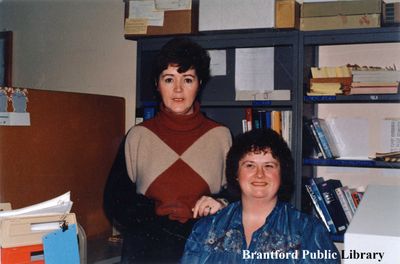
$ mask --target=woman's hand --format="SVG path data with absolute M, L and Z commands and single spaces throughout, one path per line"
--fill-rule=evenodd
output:
M 210 215 L 214 214 L 220 210 L 227 206 L 227 202 L 225 200 L 221 199 L 215 199 L 211 197 L 207 196 L 202 196 L 196 203 L 194 207 L 193 209 L 192 207 L 193 214 L 193 218 L 201 217 Z

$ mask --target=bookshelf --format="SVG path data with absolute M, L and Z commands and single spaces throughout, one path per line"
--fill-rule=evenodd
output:
M 212 79 L 203 90 L 201 97 L 202 111 L 209 117 L 229 127 L 235 136 L 242 131 L 241 121 L 245 116 L 245 107 L 264 108 L 270 110 L 292 110 L 292 140 L 293 144 L 292 149 L 295 162 L 295 188 L 293 203 L 297 208 L 305 210 L 309 209 L 305 201 L 306 194 L 303 188 L 306 177 L 315 177 L 318 167 L 328 167 L 372 169 L 400 169 L 400 163 L 388 163 L 365 160 L 350 159 L 346 160 L 333 159 L 329 160 L 315 159 L 303 155 L 303 148 L 309 142 L 303 142 L 303 121 L 305 117 L 318 116 L 318 105 L 340 105 L 344 107 L 348 104 L 376 104 L 383 105 L 387 104 L 396 105 L 400 100 L 400 94 L 390 95 L 319 96 L 306 96 L 307 83 L 311 66 L 318 66 L 318 47 L 326 45 L 338 45 L 380 43 L 400 43 L 400 27 L 387 27 L 383 28 L 313 31 L 302 32 L 295 30 L 277 30 L 273 29 L 257 30 L 245 30 L 206 32 L 186 36 L 197 42 L 205 48 L 210 50 L 214 49 L 226 51 L 227 72 L 225 76 L 217 76 Z M 255 48 L 257 47 L 275 47 L 275 53 L 275 79 L 274 83 L 275 89 L 285 89 L 290 86 L 291 94 L 290 100 L 240 101 L 235 101 L 235 48 Z M 136 95 L 138 108 L 149 106 L 156 106 L 157 96 L 149 73 L 152 65 L 152 60 L 163 44 L 173 36 L 152 36 L 154 37 L 126 38 L 137 41 L 137 88 Z
M 366 46 L 371 45 L 392 44 L 400 42 L 400 32 L 399 27 L 382 27 L 384 28 L 319 31 L 300 32 L 299 46 L 303 49 L 299 53 L 299 89 L 301 90 L 299 110 L 302 115 L 300 120 L 306 120 L 312 117 L 328 118 L 336 115 L 341 118 L 345 118 L 355 116 L 372 115 L 367 118 L 369 122 L 374 122 L 386 116 L 399 117 L 399 111 L 395 112 L 400 101 L 400 94 L 384 95 L 354 95 L 348 96 L 344 95 L 330 96 L 307 96 L 308 84 L 310 77 L 310 67 L 328 65 L 319 65 L 320 60 L 324 61 L 319 51 L 326 46 L 345 49 L 350 46 L 357 45 Z M 390 163 L 359 158 L 319 159 L 311 157 L 304 152 L 306 143 L 305 138 L 298 138 L 298 142 L 302 142 L 296 158 L 303 161 L 295 170 L 301 173 L 296 176 L 302 178 L 302 182 L 306 183 L 309 177 L 323 177 L 327 179 L 340 179 L 344 185 L 355 187 L 359 185 L 367 186 L 369 184 L 400 184 L 398 169 L 400 169 L 400 162 Z M 381 140 L 374 135 L 380 131 L 363 131 L 360 127 L 359 137 L 368 137 L 375 141 Z M 302 210 L 313 210 L 307 199 L 307 193 L 302 190 Z M 335 241 L 343 241 L 343 236 L 334 236 Z M 353 63 L 350 56 L 346 62 L 337 66 Z M 380 142 L 372 142 L 370 148 L 376 147 Z M 304 131 L 296 133 L 301 137 L 306 128 L 300 127 Z M 374 59 L 367 65 L 376 65 Z M 366 52 L 365 57 L 372 56 Z M 383 57 L 385 52 L 381 51 Z M 369 153 L 365 153 L 366 158 Z

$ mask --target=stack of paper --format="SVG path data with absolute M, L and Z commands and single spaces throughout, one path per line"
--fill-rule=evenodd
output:
M 64 194 L 57 197 L 41 203 L 18 209 L 6 211 L 0 211 L 0 219 L 5 218 L 25 216 L 51 215 L 64 215 L 69 213 L 72 207 L 73 202 L 70 199 L 70 191 Z

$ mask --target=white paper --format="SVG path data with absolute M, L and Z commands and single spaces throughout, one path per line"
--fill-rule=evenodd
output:
M 376 151 L 379 152 L 387 152 L 400 151 L 400 119 L 398 118 L 387 118 L 382 121 L 381 130 L 381 143 L 382 149 Z
M 26 207 L 18 209 L 6 211 L 0 211 L 0 219 L 6 217 L 29 216 L 43 215 L 56 214 L 67 214 L 70 212 L 73 203 L 70 199 L 70 191 L 64 194 L 50 200 L 33 205 Z
M 210 61 L 210 72 L 211 76 L 225 76 L 226 74 L 226 50 L 208 50 L 211 60 Z
M 327 124 L 332 132 L 332 135 L 337 146 L 339 154 L 341 159 L 368 159 L 369 154 L 369 144 L 370 140 L 369 131 L 369 124 L 368 119 L 359 117 L 334 117 L 330 118 L 325 118 Z
M 164 10 L 162 11 L 171 10 L 191 10 L 191 5 L 192 1 L 190 0 L 154 0 L 155 4 L 155 8 L 158 10 Z
M 271 92 L 274 90 L 274 47 L 265 47 L 261 48 L 246 48 L 236 49 L 235 62 L 235 91 L 250 91 L 254 92 L 254 98 L 256 98 L 257 94 L 261 94 Z M 236 99 L 240 101 L 240 98 Z
M 164 20 L 164 11 L 155 9 L 155 5 L 154 0 L 147 0 L 143 1 L 130 1 L 129 4 L 129 18 L 132 19 L 147 19 L 147 25 L 150 26 L 163 26 Z

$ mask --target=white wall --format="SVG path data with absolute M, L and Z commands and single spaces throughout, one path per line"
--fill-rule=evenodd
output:
M 13 58 L 13 86 L 20 87 L 110 95 L 124 97 L 126 101 L 126 129 L 134 124 L 136 75 L 136 42 L 124 39 L 123 31 L 124 11 L 124 0 L 0 0 L 0 31 L 10 30 L 14 33 Z

